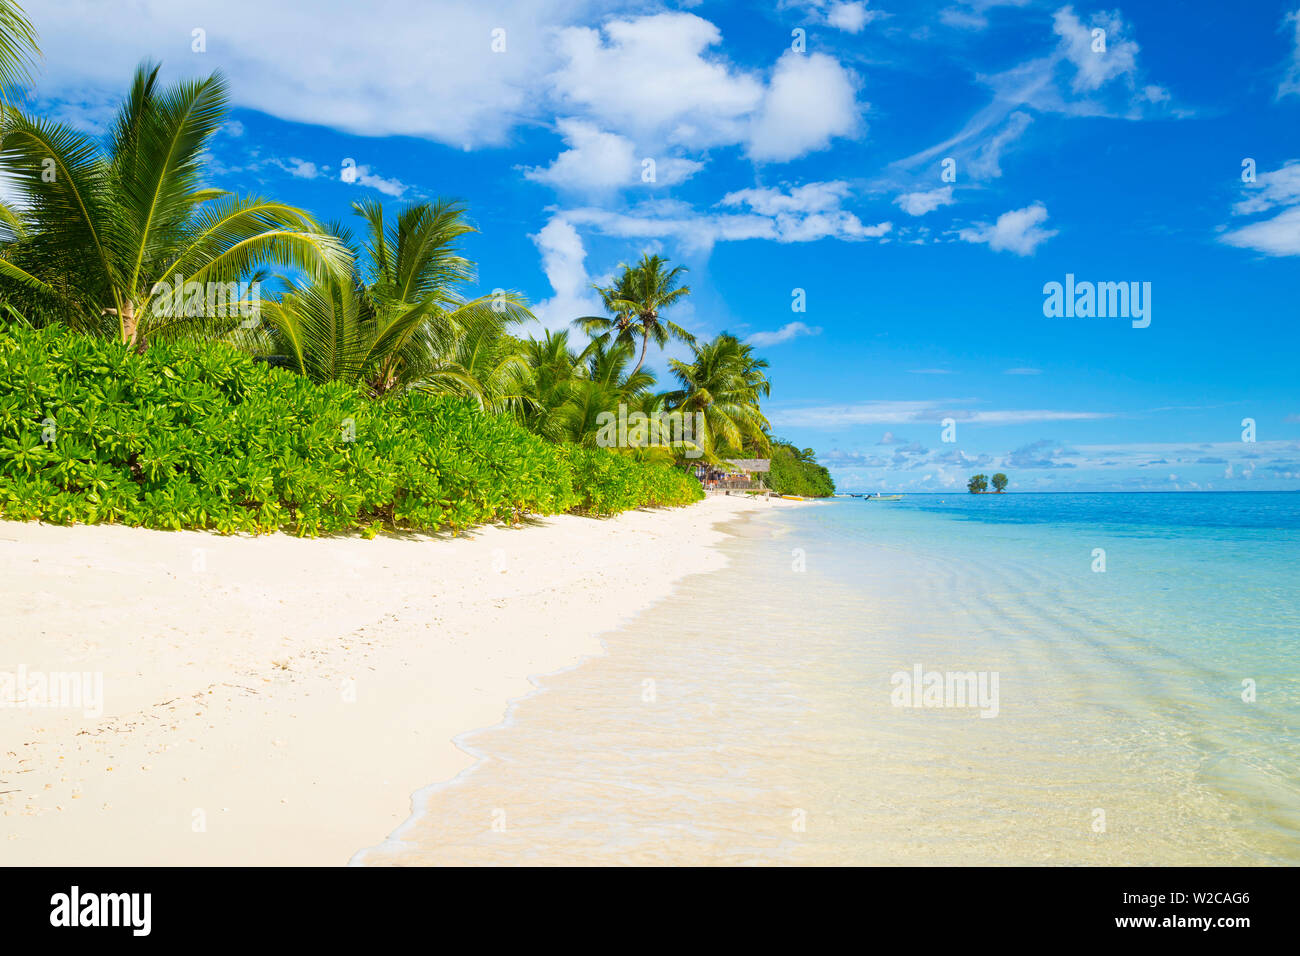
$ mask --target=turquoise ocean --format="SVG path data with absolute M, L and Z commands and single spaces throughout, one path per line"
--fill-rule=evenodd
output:
M 896 503 L 841 498 L 794 508 L 772 505 L 728 524 L 727 569 L 686 579 L 655 607 L 604 637 L 606 654 L 538 680 L 539 691 L 513 704 L 505 721 L 457 740 L 480 760 L 466 773 L 416 794 L 416 813 L 385 844 L 357 855 L 360 863 L 1125 864 L 1297 864 L 1300 849 L 1300 494 L 967 494 L 906 496 Z M 907 681 L 980 680 L 985 699 L 935 692 L 929 703 Z

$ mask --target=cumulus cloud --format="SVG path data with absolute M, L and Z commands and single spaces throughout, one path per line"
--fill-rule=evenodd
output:
M 340 181 L 373 189 L 386 195 L 396 198 L 401 198 L 410 187 L 397 179 L 380 176 L 367 165 L 358 165 L 350 171 L 346 167 L 340 170 L 339 176 Z
M 993 251 L 1009 251 L 1021 256 L 1032 255 L 1040 243 L 1056 235 L 1058 231 L 1041 228 L 1041 224 L 1046 221 L 1048 214 L 1044 205 L 1036 203 L 1024 208 L 1003 213 L 993 224 L 982 223 L 959 231 L 957 236 L 964 241 L 975 243 L 986 243 Z
M 800 321 L 792 321 L 775 331 L 757 332 L 748 337 L 747 341 L 756 346 L 770 346 L 786 342 L 802 335 L 815 336 L 821 334 L 822 329 L 818 327 L 811 327 Z
M 952 204 L 956 201 L 953 197 L 953 187 L 949 185 L 926 191 L 911 192 L 900 195 L 893 202 L 910 216 L 922 216 L 942 206 Z
M 577 118 L 659 153 L 669 143 L 691 148 L 738 144 L 768 162 L 824 147 L 835 136 L 851 135 L 858 126 L 852 74 L 824 52 L 777 62 L 768 81 L 761 70 L 736 67 L 722 54 L 722 32 L 710 20 L 682 11 L 610 18 L 598 27 L 585 26 L 618 9 L 590 0 L 447 0 L 425 5 L 376 0 L 361 17 L 345 0 L 268 4 L 255 0 L 196 0 L 197 5 L 141 0 L 140 16 L 124 19 L 110 5 L 31 0 L 27 11 L 40 26 L 46 64 L 40 90 L 65 118 L 87 127 L 101 127 L 135 66 L 147 56 L 162 59 L 169 75 L 194 75 L 221 68 L 229 79 L 233 103 L 282 118 L 369 136 L 411 135 L 465 148 L 505 144 L 516 128 L 556 114 Z M 200 57 L 191 50 L 192 29 L 207 23 L 206 50 Z M 231 33 L 216 25 L 252 22 L 259 28 Z
M 673 200 L 648 200 L 618 211 L 590 205 L 565 210 L 564 218 L 575 225 L 589 226 L 606 235 L 639 239 L 675 239 L 689 251 L 704 252 L 720 241 L 764 239 L 785 243 L 806 242 L 829 238 L 853 241 L 885 238 L 893 228 L 890 222 L 865 225 L 855 214 L 841 207 L 850 190 L 846 182 L 835 181 L 788 188 L 771 187 L 742 189 L 727 194 L 713 207 L 724 211 L 701 211 L 686 203 Z
M 739 144 L 756 161 L 782 162 L 828 146 L 833 138 L 856 136 L 861 128 L 856 76 L 826 53 L 799 54 L 789 49 L 776 63 L 766 83 L 760 73 L 735 67 L 716 51 L 723 41 L 718 26 L 694 14 L 676 11 L 629 19 L 613 19 L 599 28 L 571 27 L 558 32 L 558 52 L 562 63 L 549 78 L 551 93 L 567 109 L 639 142 L 662 142 L 690 149 Z
M 602 304 L 591 288 L 592 280 L 585 267 L 586 251 L 581 237 L 575 228 L 563 218 L 554 217 L 536 234 L 530 237 L 541 254 L 542 268 L 553 290 L 552 297 L 535 304 L 531 309 L 543 328 L 554 330 L 566 328 L 573 319 L 581 316 L 604 314 Z
M 675 157 L 657 158 L 639 155 L 632 141 L 620 135 L 603 131 L 587 121 L 572 118 L 558 120 L 557 127 L 568 147 L 549 166 L 524 169 L 525 178 L 550 185 L 558 189 L 589 192 L 606 190 L 644 182 L 645 159 L 653 160 L 654 185 L 671 185 L 680 183 L 702 168 L 703 163 Z
M 295 178 L 316 179 L 322 174 L 322 170 L 316 163 L 294 157 L 286 160 L 282 159 L 273 159 L 272 163 L 287 172 Z
M 551 78 L 552 89 L 562 102 L 582 108 L 606 127 L 666 136 L 668 140 L 697 147 L 742 140 L 745 119 L 760 105 L 765 89 L 759 76 L 735 68 L 711 50 L 722 42 L 721 31 L 712 23 L 691 13 L 667 12 L 645 17 L 607 21 L 601 28 L 571 27 L 558 32 L 558 50 L 563 64 Z
M 854 34 L 861 32 L 867 24 L 880 17 L 884 16 L 883 12 L 868 9 L 865 0 L 852 0 L 852 2 L 836 2 L 832 3 L 826 13 L 826 22 L 833 27 Z
M 136 65 L 147 57 L 161 59 L 168 74 L 205 74 L 218 67 L 227 74 L 234 103 L 292 121 L 317 124 L 358 134 L 420 136 L 459 147 L 504 143 L 517 123 L 536 114 L 546 75 L 558 65 L 551 29 L 592 17 L 601 5 L 579 0 L 533 0 L 486 5 L 477 0 L 442 0 L 434 5 L 375 0 L 361 16 L 348 0 L 315 0 L 311 3 L 266 3 L 261 0 L 198 0 L 192 3 L 140 0 L 126 18 L 118 5 L 32 0 L 24 5 L 39 29 L 45 56 L 41 90 L 46 97 L 80 98 L 85 90 L 106 89 L 119 96 Z M 197 56 L 191 49 L 193 28 L 205 25 L 207 51 Z M 503 29 L 504 52 L 493 52 L 493 30 Z
M 746 206 L 761 216 L 771 218 L 776 239 L 787 242 L 810 241 L 823 238 L 862 239 L 883 237 L 892 230 L 892 222 L 865 225 L 855 214 L 841 208 L 850 191 L 848 184 L 842 181 L 811 183 L 785 190 L 774 187 L 742 189 L 726 194 L 718 205 L 731 207 Z
M 856 99 L 856 77 L 832 57 L 823 53 L 799 54 L 791 50 L 785 52 L 777 63 L 762 103 L 749 131 L 747 154 L 757 161 L 784 162 L 808 152 L 826 148 L 834 137 L 854 137 L 860 130 L 860 107 Z

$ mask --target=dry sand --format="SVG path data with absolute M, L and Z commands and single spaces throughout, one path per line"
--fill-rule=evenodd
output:
M 9 707 L 0 684 L 0 792 L 0 863 L 76 865 L 343 865 L 359 849 L 377 844 L 408 816 L 416 789 L 454 776 L 472 761 L 451 742 L 454 735 L 500 721 L 510 700 L 531 691 L 530 677 L 567 667 L 600 650 L 598 636 L 670 594 L 675 580 L 724 565 L 717 524 L 745 511 L 795 505 L 722 496 L 683 509 L 635 512 L 604 521 L 560 515 L 517 529 L 491 527 L 461 538 L 300 539 L 279 535 L 249 538 L 100 526 L 61 527 L 0 521 L 0 674 L 102 673 L 103 713 L 87 716 L 84 708 Z

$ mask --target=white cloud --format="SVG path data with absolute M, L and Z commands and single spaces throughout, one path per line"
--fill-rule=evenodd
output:
M 770 216 L 823 213 L 839 209 L 842 202 L 849 195 L 850 187 L 845 181 L 815 182 L 792 188 L 787 192 L 775 187 L 748 188 L 730 192 L 720 201 L 721 205 L 746 205 L 761 215 Z
M 921 423 L 938 424 L 947 416 L 964 423 L 991 424 L 1021 424 L 1050 421 L 1095 420 L 1113 417 L 1112 413 L 1059 410 L 969 410 L 961 407 L 974 403 L 968 399 L 930 401 L 872 401 L 846 405 L 819 406 L 774 410 L 769 413 L 769 419 L 783 426 L 832 427 L 872 424 L 906 424 Z
M 651 16 L 607 21 L 602 28 L 572 27 L 559 31 L 558 48 L 562 63 L 551 79 L 552 90 L 562 103 L 581 108 L 607 128 L 665 137 L 669 141 L 697 147 L 738 142 L 743 137 L 744 119 L 758 107 L 765 91 L 759 77 L 736 69 L 710 50 L 722 42 L 721 31 L 712 23 L 690 13 L 668 12 Z
M 1300 94 L 1300 9 L 1287 15 L 1283 22 L 1284 27 L 1291 25 L 1293 49 L 1287 63 L 1283 78 L 1278 87 L 1276 93 L 1277 98 L 1289 95 Z
M 361 15 L 349 0 L 267 3 L 262 0 L 136 0 L 128 17 L 117 4 L 31 0 L 23 5 L 39 29 L 45 58 L 40 87 L 43 96 L 80 98 L 86 89 L 106 89 L 120 97 L 136 65 L 148 56 L 162 61 L 168 74 L 196 75 L 221 68 L 228 77 L 234 103 L 293 121 L 317 124 L 365 135 L 413 135 L 459 146 L 501 144 L 520 121 L 536 115 L 545 77 L 558 63 L 551 29 L 591 18 L 607 7 L 590 0 L 533 0 L 487 4 L 477 0 L 440 0 L 435 5 L 374 0 Z M 206 27 L 206 53 L 193 53 L 191 30 Z M 492 52 L 493 29 L 505 29 L 506 52 Z
M 1277 170 L 1257 174 L 1255 184 L 1245 184 L 1248 197 L 1234 205 L 1232 211 L 1234 215 L 1245 215 L 1263 212 L 1278 206 L 1288 206 L 1300 203 L 1300 160 L 1291 159 L 1287 161 Z
M 399 198 L 411 187 L 394 178 L 385 178 L 376 173 L 367 165 L 358 165 L 350 171 L 346 168 L 341 169 L 339 175 L 340 181 L 373 189 L 391 197 Z
M 1010 114 L 1002 125 L 989 139 L 982 143 L 972 158 L 967 161 L 966 170 L 971 178 L 979 180 L 999 178 L 1002 173 L 1000 164 L 1003 151 L 1022 136 L 1032 122 L 1032 117 L 1025 112 L 1017 111 Z
M 988 26 L 987 10 L 1002 6 L 1020 7 L 1025 5 L 1029 0 L 969 0 L 967 2 L 944 8 L 940 11 L 939 18 L 945 25 L 959 29 L 974 30 L 982 30 Z
M 295 157 L 287 160 L 279 159 L 271 160 L 272 164 L 290 173 L 294 178 L 317 179 L 323 171 L 315 163 Z
M 741 146 L 758 161 L 783 161 L 826 146 L 837 136 L 855 135 L 859 127 L 854 75 L 825 52 L 779 59 L 767 80 L 762 69 L 738 67 L 725 56 L 720 29 L 711 21 L 680 10 L 645 16 L 618 15 L 629 0 L 601 3 L 585 0 L 444 0 L 432 5 L 376 0 L 361 17 L 345 0 L 268 4 L 255 0 L 136 1 L 136 16 L 124 19 L 110 5 L 31 0 L 27 11 L 40 27 L 46 56 L 39 88 L 52 116 L 102 133 L 136 65 L 147 57 L 163 60 L 165 77 L 205 75 L 219 68 L 228 77 L 233 105 L 365 136 L 410 135 L 466 149 L 507 144 L 517 127 L 549 121 L 557 114 L 634 144 L 637 156 L 657 159 L 659 183 L 678 182 L 696 169 L 692 160 L 673 157 L 667 147 Z M 578 181 L 577 160 L 602 149 L 605 162 L 627 148 L 623 140 L 586 141 L 533 176 L 560 186 Z M 207 50 L 200 55 L 190 49 L 194 26 L 205 25 Z M 259 29 L 233 31 L 228 26 L 252 21 Z
M 791 50 L 785 52 L 777 63 L 768 89 L 750 130 L 747 151 L 754 160 L 784 162 L 808 152 L 826 148 L 834 137 L 853 137 L 861 130 L 860 107 L 856 99 L 856 77 L 833 58 L 823 53 L 799 54 Z
M 1187 116 L 1188 111 L 1174 107 L 1166 89 L 1149 83 L 1139 87 L 1138 44 L 1128 36 L 1130 28 L 1116 13 L 1095 13 L 1085 25 L 1068 5 L 1057 10 L 1053 17 L 1053 32 L 1058 39 L 1054 50 L 993 75 L 979 77 L 992 90 L 992 100 L 950 138 L 894 164 L 908 169 L 943 156 L 955 156 L 976 178 L 999 176 L 998 155 L 1002 148 L 1023 134 L 1031 117 L 1016 112 L 1023 109 L 1074 116 L 1100 116 L 1139 119 L 1152 115 Z M 952 18 L 982 16 L 982 9 L 969 4 L 970 11 L 953 8 Z M 1105 51 L 1094 51 L 1093 29 L 1105 31 Z M 992 142 L 984 142 L 991 130 L 998 130 Z
M 1232 246 L 1251 249 L 1272 256 L 1300 255 L 1300 159 L 1286 161 L 1278 170 L 1258 173 L 1254 183 L 1242 185 L 1248 195 L 1232 207 L 1233 216 L 1254 215 L 1281 208 L 1273 218 L 1259 221 L 1224 232 L 1219 237 L 1219 241 Z
M 1285 256 L 1300 255 L 1300 205 L 1283 211 L 1271 219 L 1251 224 L 1220 235 L 1220 241 L 1230 245 L 1254 250 L 1270 256 Z
M 811 327 L 800 321 L 794 321 L 787 324 L 775 331 L 754 333 L 748 337 L 747 341 L 756 346 L 771 346 L 789 341 L 801 335 L 815 336 L 820 334 L 822 330 L 820 327 Z
M 850 239 L 880 238 L 891 232 L 892 224 L 888 222 L 867 226 L 855 215 L 840 206 L 851 190 L 844 181 L 810 183 L 785 191 L 774 187 L 742 189 L 725 195 L 718 205 L 727 206 L 747 206 L 756 213 L 773 220 L 777 241 L 796 242 L 831 237 Z
M 893 202 L 909 215 L 914 216 L 924 215 L 942 206 L 952 204 L 956 201 L 953 197 L 953 187 L 949 185 L 931 190 L 907 193 L 898 196 Z
M 861 129 L 855 76 L 827 53 L 799 54 L 789 49 L 778 60 L 766 84 L 760 74 L 735 67 L 714 51 L 723 41 L 718 26 L 693 14 L 677 11 L 630 19 L 612 19 L 599 28 L 572 27 L 559 31 L 557 48 L 561 64 L 550 77 L 550 91 L 565 110 L 582 115 L 598 127 L 640 143 L 662 143 L 694 149 L 725 145 L 744 145 L 748 156 L 758 161 L 787 161 L 808 152 L 826 148 L 833 138 L 855 136 Z
M 868 10 L 866 0 L 852 0 L 852 2 L 833 2 L 826 14 L 826 21 L 829 25 L 853 34 L 857 34 L 869 23 L 876 19 L 885 15 L 880 11 Z
M 591 123 L 577 119 L 561 119 L 556 124 L 569 148 L 564 151 L 547 167 L 525 169 L 524 174 L 526 178 L 564 190 L 592 192 L 627 186 L 643 182 L 643 159 L 654 160 L 654 183 L 658 185 L 672 185 L 683 181 L 703 167 L 702 163 L 674 157 L 657 158 L 639 155 L 632 141 L 620 135 L 602 131 Z
M 583 316 L 604 314 L 603 306 L 591 287 L 592 281 L 586 270 L 586 251 L 580 235 L 570 223 L 559 217 L 553 217 L 538 233 L 530 237 L 541 253 L 542 267 L 553 290 L 551 297 L 533 305 L 532 310 L 543 328 L 554 330 L 567 328 L 573 319 Z M 518 331 L 526 335 L 530 330 L 525 328 Z
M 853 241 L 885 238 L 893 228 L 890 222 L 868 225 L 840 205 L 850 192 L 847 183 L 834 181 L 784 189 L 773 187 L 743 189 L 725 195 L 715 206 L 743 210 L 734 212 L 702 212 L 687 203 L 671 200 L 650 200 L 620 212 L 593 206 L 568 209 L 562 214 L 571 224 L 590 226 L 606 235 L 636 239 L 674 239 L 692 252 L 707 252 L 716 242 L 761 239 L 785 243 L 814 241 L 829 238 Z
M 1009 211 L 1000 215 L 994 224 L 978 224 L 974 227 L 960 230 L 957 235 L 964 241 L 975 243 L 987 243 L 993 251 L 1009 251 L 1022 256 L 1031 255 L 1042 242 L 1056 235 L 1058 231 L 1039 228 L 1048 216 L 1046 207 L 1039 202 L 1022 209 Z
M 1139 48 L 1136 42 L 1124 36 L 1125 26 L 1117 13 L 1094 13 L 1088 25 L 1081 22 L 1069 5 L 1056 11 L 1053 18 L 1053 30 L 1061 39 L 1060 52 L 1076 69 L 1072 84 L 1075 92 L 1094 91 L 1117 78 L 1133 74 L 1137 67 L 1136 59 Z M 1093 36 L 1096 30 L 1104 31 L 1100 37 Z

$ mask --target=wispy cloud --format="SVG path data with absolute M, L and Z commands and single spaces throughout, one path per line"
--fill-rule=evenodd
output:
M 1284 75 L 1277 88 L 1276 95 L 1279 99 L 1286 96 L 1300 94 L 1300 9 L 1285 15 L 1282 27 L 1291 33 L 1292 49 L 1284 70 Z
M 894 203 L 910 216 L 922 216 L 942 206 L 949 205 L 955 202 L 952 186 L 945 186 L 925 191 L 916 191 L 902 194 L 895 199 Z
M 800 321 L 793 321 L 774 331 L 762 331 L 754 333 L 748 337 L 747 341 L 756 346 L 769 346 L 783 343 L 800 336 L 813 336 L 820 335 L 823 330 L 819 327 L 811 327 Z
M 876 424 L 909 424 L 918 423 L 939 424 L 945 417 L 971 424 L 1018 424 L 1055 421 L 1092 420 L 1115 417 L 1113 413 L 1089 411 L 1030 409 L 972 410 L 968 406 L 976 403 L 968 398 L 934 401 L 895 401 L 885 400 L 848 404 L 775 409 L 768 416 L 779 425 L 825 428 L 841 426 Z

